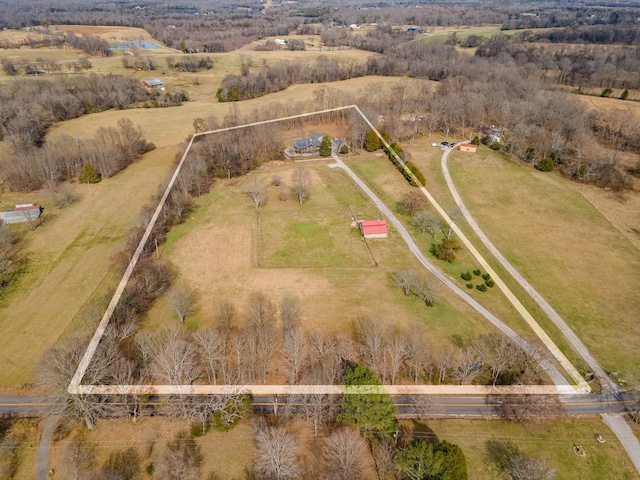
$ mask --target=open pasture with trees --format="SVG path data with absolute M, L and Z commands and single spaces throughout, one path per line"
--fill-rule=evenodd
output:
M 325 162 L 301 164 L 313 172 L 310 198 L 302 206 L 289 194 L 284 202 L 278 197 L 283 187 L 289 192 L 294 165 L 265 165 L 263 170 L 253 172 L 239 183 L 222 180 L 216 183 L 210 193 L 200 198 L 186 223 L 172 229 L 161 254 L 176 266 L 178 278 L 196 291 L 199 308 L 185 323 L 192 328 L 215 325 L 216 311 L 222 301 L 231 301 L 241 311 L 246 301 L 246 292 L 261 290 L 276 304 L 284 294 L 300 296 L 303 314 L 302 322 L 306 331 L 349 332 L 351 322 L 360 315 L 373 315 L 403 327 L 424 324 L 433 344 L 448 343 L 452 334 L 469 339 L 492 330 L 463 304 L 444 289 L 437 289 L 437 300 L 433 308 L 427 308 L 416 296 L 405 297 L 389 277 L 396 269 L 414 265 L 414 261 L 400 238 L 391 230 L 389 239 L 363 241 L 357 229 L 350 227 L 349 207 L 357 218 L 377 218 L 378 212 L 339 170 L 330 169 Z M 164 301 L 158 301 L 148 314 L 147 325 L 154 330 L 176 323 L 175 316 Z M 256 213 L 254 203 L 245 192 L 247 183 L 256 177 L 267 187 L 267 201 Z M 314 250 L 315 255 L 296 242 L 297 238 Z M 272 185 L 273 176 L 278 176 L 282 182 L 279 187 Z M 327 299 L 331 300 L 332 308 L 326 309 Z M 278 255 L 285 245 L 290 248 Z M 372 256 L 378 265 L 372 266 Z
M 640 255 L 637 249 L 564 179 L 520 167 L 507 162 L 489 150 L 482 150 L 476 155 L 455 153 L 451 156 L 450 167 L 453 178 L 465 202 L 482 227 L 495 244 L 568 321 L 602 362 L 606 369 L 620 372 L 620 378 L 635 385 L 639 381 L 638 358 L 640 332 L 637 328 L 637 304 L 634 297 L 635 285 L 640 277 Z M 620 331 L 627 332 L 624 343 L 620 341 Z
M 16 388 L 34 381 L 33 368 L 40 355 L 62 337 L 91 332 L 103 306 L 102 297 L 115 277 L 111 257 L 121 250 L 125 236 L 140 210 L 165 177 L 175 154 L 175 149 L 156 149 L 114 177 L 96 184 L 73 184 L 69 186 L 78 201 L 61 210 L 49 199 L 46 190 L 27 194 L 4 192 L 0 206 L 3 210 L 25 201 L 44 205 L 44 222 L 34 230 L 26 228 L 19 233 L 22 239 L 20 254 L 26 257 L 26 268 L 3 300 L 0 327 L 11 340 L 0 351 L 0 388 Z M 46 335 L 35 333 L 45 331 Z

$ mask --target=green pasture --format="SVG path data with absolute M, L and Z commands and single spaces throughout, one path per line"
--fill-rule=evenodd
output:
M 450 170 L 462 197 L 490 239 L 566 320 L 608 370 L 621 372 L 621 379 L 636 384 L 639 374 L 640 328 L 637 323 L 638 310 L 636 286 L 640 278 L 640 252 L 565 179 L 554 173 L 546 174 L 528 167 L 508 162 L 488 149 L 481 148 L 478 155 L 465 156 L 455 152 L 450 158 Z
M 610 479 L 623 480 L 637 479 L 637 474 L 623 447 L 600 418 L 591 418 L 558 420 L 541 425 L 531 424 L 520 424 L 496 420 L 447 420 L 427 422 L 428 426 L 438 438 L 459 445 L 465 454 L 469 476 L 475 480 L 494 480 L 500 478 L 499 471 L 487 457 L 485 445 L 488 440 L 495 440 L 513 442 L 525 455 L 536 458 L 544 458 L 557 473 L 556 480 Z M 573 452 L 573 444 L 581 445 L 586 453 L 586 457 L 578 457 Z M 596 433 L 605 437 L 606 443 L 599 443 L 595 438 Z

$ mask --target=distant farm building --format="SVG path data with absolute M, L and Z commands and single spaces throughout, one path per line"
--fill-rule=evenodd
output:
M 470 143 L 460 143 L 458 146 L 458 150 L 463 152 L 467 152 L 476 153 L 477 151 L 477 145 Z
M 144 86 L 149 89 L 157 89 L 164 90 L 164 86 L 163 82 L 159 79 L 151 79 L 147 80 L 144 80 L 143 83 Z
M 46 75 L 46 71 L 42 69 L 34 68 L 29 68 L 26 70 L 26 74 L 28 75 L 35 76 Z
M 386 220 L 374 219 L 368 219 L 366 220 L 358 221 L 357 223 L 360 230 L 362 234 L 365 239 L 378 238 L 388 238 L 388 228 Z
M 43 208 L 37 205 L 29 203 L 27 204 L 17 204 L 15 208 L 4 212 L 0 212 L 0 224 L 6 223 L 7 224 L 19 223 L 33 221 L 37 220 L 40 216 L 43 210 Z

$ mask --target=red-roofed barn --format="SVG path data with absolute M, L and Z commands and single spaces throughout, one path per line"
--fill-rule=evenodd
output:
M 366 219 L 358 222 L 359 227 L 364 238 L 387 238 L 388 234 L 388 228 L 386 220 L 374 219 Z

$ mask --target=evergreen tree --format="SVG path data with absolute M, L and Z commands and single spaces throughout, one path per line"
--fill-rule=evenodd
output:
M 338 420 L 347 425 L 354 425 L 364 437 L 370 440 L 375 437 L 389 437 L 396 431 L 396 423 L 395 419 L 396 409 L 390 397 L 383 389 L 380 381 L 373 371 L 359 364 L 356 364 L 346 370 L 344 376 L 345 393 L 342 398 L 341 407 L 342 411 L 338 416 Z
M 467 480 L 468 476 L 466 460 L 461 448 L 457 445 L 451 444 L 443 440 L 438 446 L 438 450 L 444 453 L 444 464 L 443 472 L 441 476 L 441 480 Z
M 319 151 L 320 156 L 325 157 L 330 156 L 331 154 L 331 140 L 329 136 L 325 135 L 326 136 L 323 136 Z
M 364 147 L 368 152 L 372 152 L 379 149 L 381 146 L 381 142 L 379 138 L 376 133 L 372 129 L 365 135 L 364 142 Z
M 81 173 L 80 180 L 85 183 L 99 183 L 100 179 L 97 173 L 93 167 L 89 162 L 85 162 L 83 166 L 82 175 Z
M 434 447 L 434 445 L 424 440 L 417 440 L 412 442 L 404 449 L 396 455 L 396 463 L 399 469 L 408 477 L 413 480 L 440 479 L 444 470 L 445 456 L 443 452 Z
M 627 100 L 629 95 L 628 89 L 625 89 L 622 93 L 619 98 L 622 100 Z

